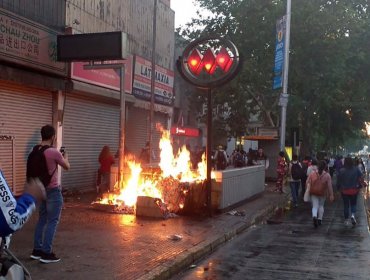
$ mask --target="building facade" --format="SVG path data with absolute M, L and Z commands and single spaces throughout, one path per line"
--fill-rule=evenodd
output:
M 64 188 L 83 191 L 94 189 L 98 166 L 98 156 L 103 145 L 109 145 L 114 154 L 118 150 L 120 134 L 120 106 L 119 73 L 112 69 L 100 70 L 84 70 L 82 62 L 64 63 L 56 61 L 56 35 L 118 31 L 127 32 L 128 42 L 127 46 L 129 55 L 126 60 L 125 75 L 126 111 L 125 134 L 125 149 L 137 156 L 148 139 L 150 128 L 150 74 L 153 40 L 154 0 L 126 0 L 84 1 L 80 0 L 62 1 L 55 0 L 23 1 L 0 0 L 0 165 L 15 193 L 20 194 L 23 190 L 27 156 L 32 147 L 40 141 L 40 128 L 46 124 L 53 124 L 57 129 L 58 146 L 65 146 L 69 154 L 71 170 L 62 174 L 62 184 Z M 154 125 L 159 123 L 168 130 L 172 118 L 174 94 L 173 88 L 174 74 L 174 13 L 170 8 L 169 1 L 158 0 L 156 14 L 157 27 L 155 46 L 156 76 L 162 77 L 155 84 Z M 153 134 L 153 150 L 158 154 L 159 131 L 155 130 Z

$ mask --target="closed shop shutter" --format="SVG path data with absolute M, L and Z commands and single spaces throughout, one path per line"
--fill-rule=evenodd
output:
M 78 190 L 91 190 L 95 188 L 96 182 L 97 171 L 99 167 L 98 157 L 101 150 L 104 145 L 108 145 L 114 156 L 117 151 L 119 146 L 119 132 L 120 110 L 119 106 L 107 103 L 94 101 L 87 98 L 67 95 L 64 111 L 63 132 L 63 141 L 62 145 L 65 146 L 69 156 L 69 160 L 71 167 L 69 171 L 62 173 L 62 183 L 64 188 Z
M 33 146 L 39 143 L 41 140 L 40 130 L 43 125 L 52 123 L 52 93 L 47 91 L 42 91 L 37 89 L 13 86 L 14 85 L 0 84 L 0 135 L 14 136 L 14 140 L 5 140 L 4 138 L 0 140 L 0 160 L 3 166 L 3 170 L 6 178 L 14 193 L 17 195 L 22 194 L 25 181 L 26 169 L 26 161 L 29 153 Z
M 139 157 L 141 149 L 145 146 L 145 144 L 148 139 L 149 117 L 148 111 L 144 109 L 133 107 L 129 107 L 126 123 L 126 149 L 131 153 Z
M 126 143 L 127 149 L 138 157 L 140 156 L 141 149 L 143 148 L 148 140 L 149 136 L 149 111 L 141 108 L 134 107 L 130 107 L 126 123 Z M 159 142 L 161 137 L 161 133 L 158 129 L 154 129 L 153 138 L 153 147 L 152 147 L 158 161 L 160 152 L 159 147 Z M 155 128 L 157 123 L 160 123 L 164 129 L 167 129 L 167 115 L 162 113 L 155 112 L 154 117 L 154 126 Z

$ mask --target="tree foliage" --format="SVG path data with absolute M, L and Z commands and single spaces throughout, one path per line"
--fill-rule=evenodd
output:
M 290 57 L 288 90 L 289 98 L 287 118 L 287 132 L 292 127 L 301 127 L 303 143 L 306 153 L 312 150 L 331 149 L 359 137 L 359 133 L 364 126 L 364 122 L 370 119 L 368 94 L 370 86 L 367 76 L 370 71 L 370 35 L 369 0 L 316 0 L 304 1 L 292 0 Z M 286 1 L 278 0 L 196 0 L 200 6 L 212 12 L 213 16 L 199 17 L 181 31 L 181 35 L 193 40 L 203 34 L 218 34 L 228 36 L 237 46 L 243 57 L 243 69 L 234 81 L 218 91 L 215 98 L 215 106 L 227 103 L 229 107 L 229 114 L 223 116 L 225 131 L 231 135 L 237 136 L 244 134 L 251 116 L 256 116 L 267 126 L 279 126 L 280 107 L 278 105 L 280 90 L 272 90 L 272 83 L 274 60 L 276 21 L 285 14 Z

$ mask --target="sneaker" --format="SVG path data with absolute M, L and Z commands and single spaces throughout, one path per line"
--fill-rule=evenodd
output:
M 347 219 L 345 219 L 344 224 L 345 226 L 349 226 L 350 224 L 349 220 Z
M 351 222 L 353 226 L 356 226 L 357 222 L 354 216 L 351 217 Z
M 313 217 L 313 223 L 315 228 L 319 227 L 318 226 L 318 221 L 317 217 Z
M 321 226 L 322 224 L 322 220 L 320 219 L 318 219 L 318 225 Z
M 31 259 L 38 260 L 42 257 L 43 253 L 42 251 L 37 249 L 33 249 L 33 250 L 30 256 Z
M 54 253 L 44 253 L 42 257 L 40 258 L 40 262 L 45 263 L 52 263 L 59 262 L 60 260 L 59 256 L 58 258 Z

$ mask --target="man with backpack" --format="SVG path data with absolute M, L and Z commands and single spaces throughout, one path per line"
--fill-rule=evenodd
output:
M 39 210 L 39 218 L 34 235 L 34 247 L 30 257 L 44 263 L 52 263 L 61 260 L 52 252 L 52 245 L 56 231 L 57 226 L 60 220 L 61 213 L 63 202 L 63 198 L 61 190 L 59 174 L 57 169 L 59 165 L 66 170 L 70 169 L 70 164 L 68 159 L 68 155 L 66 151 L 60 151 L 53 147 L 55 140 L 55 128 L 49 125 L 46 125 L 41 128 L 41 134 L 42 140 L 40 144 L 34 147 L 27 160 L 27 179 L 37 177 L 43 182 L 46 192 L 46 200 L 41 203 Z
M 293 205 L 294 209 L 298 206 L 299 188 L 300 190 L 301 179 L 303 178 L 304 174 L 303 168 L 298 160 L 298 156 L 294 154 L 292 157 L 292 161 L 289 165 L 289 175 L 290 173 L 289 182 L 290 186 Z

